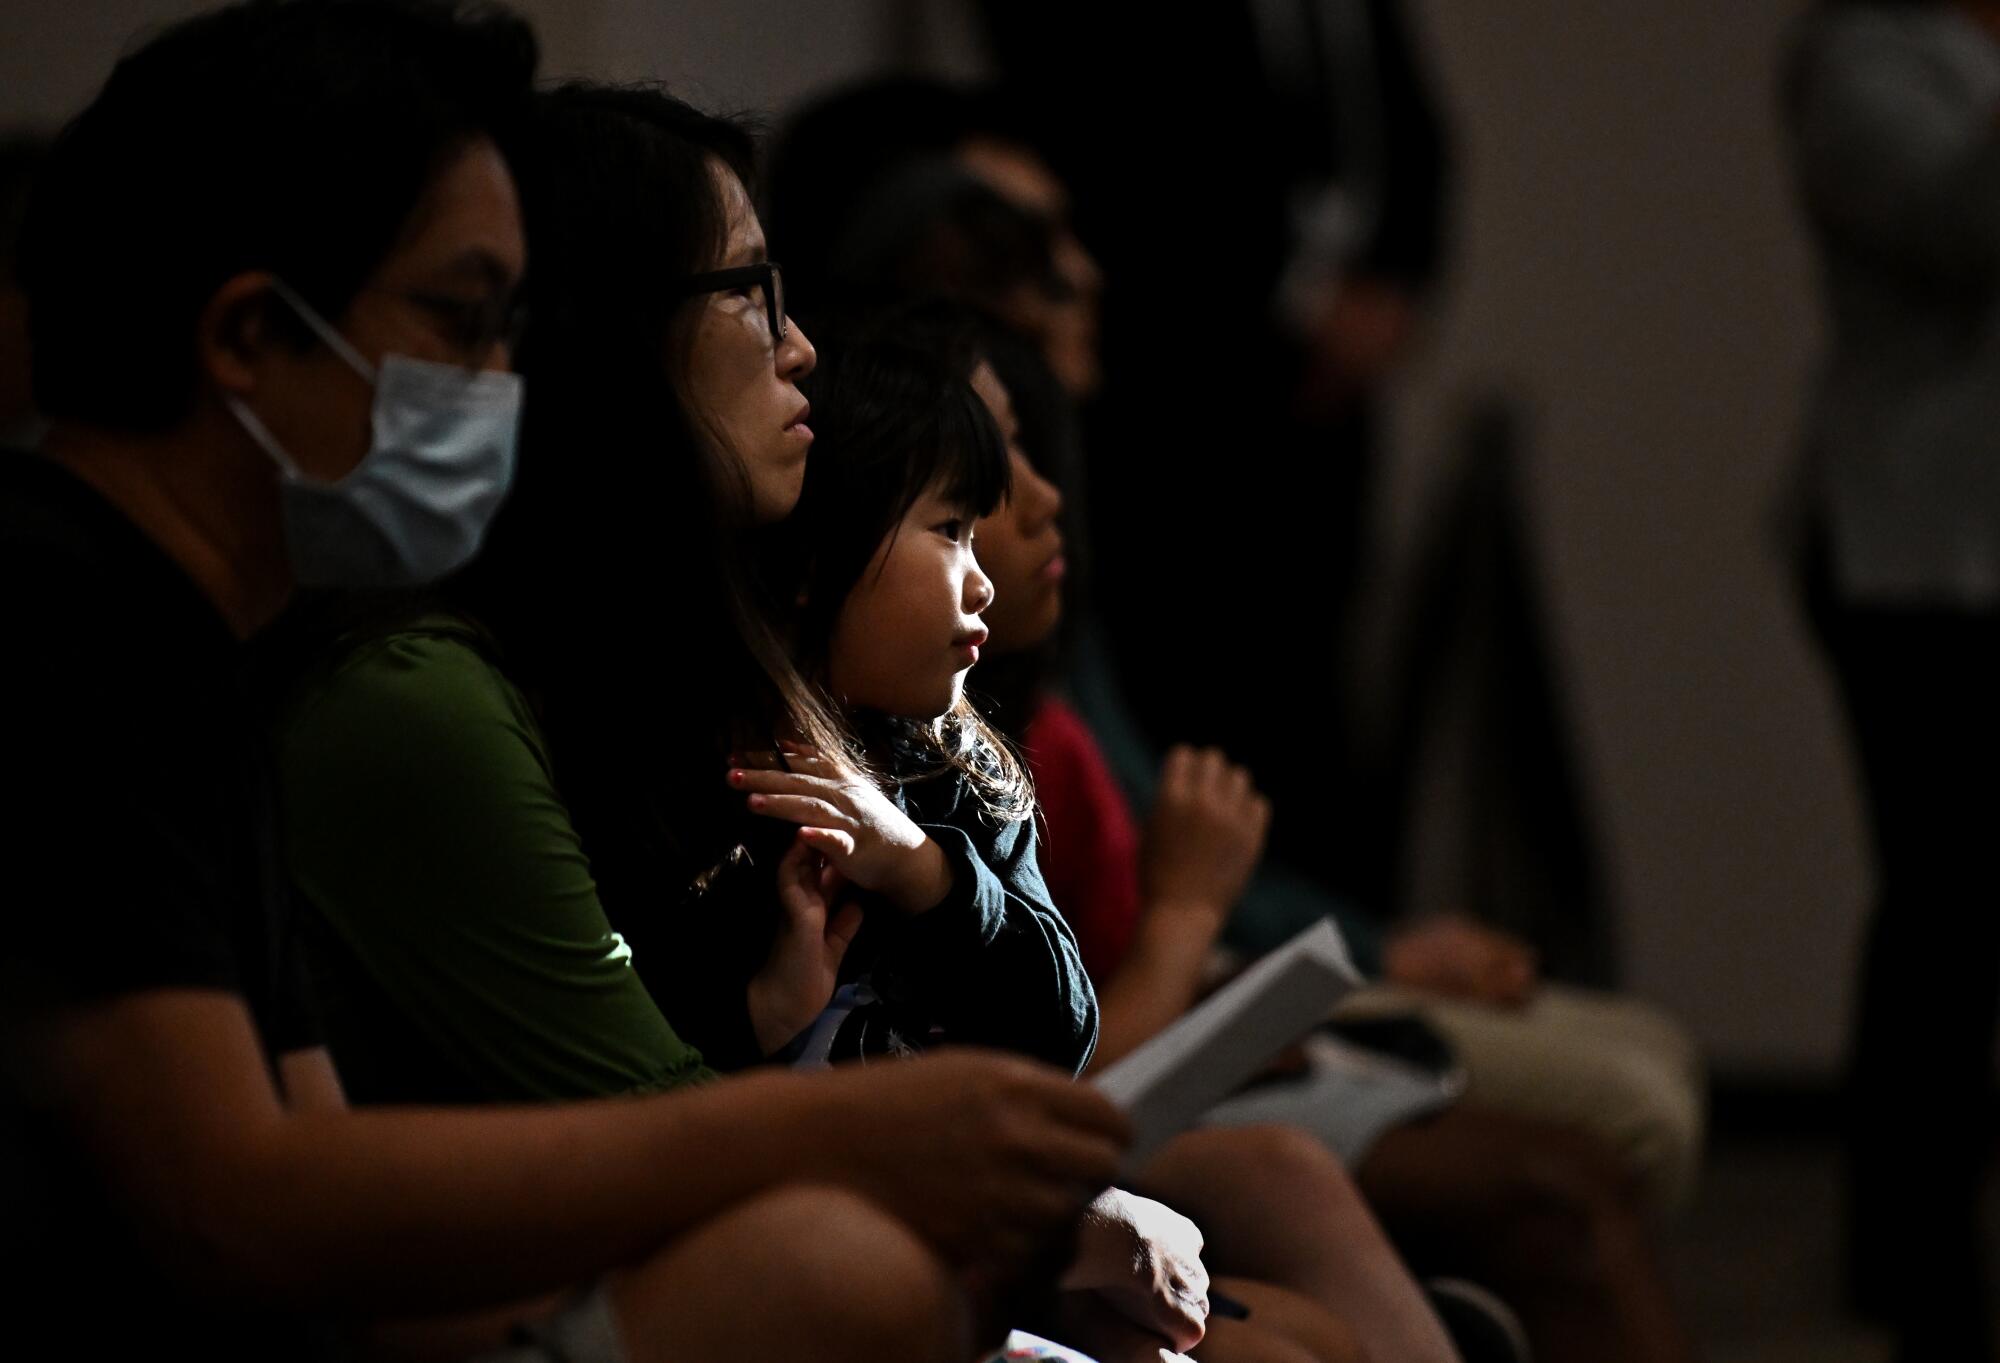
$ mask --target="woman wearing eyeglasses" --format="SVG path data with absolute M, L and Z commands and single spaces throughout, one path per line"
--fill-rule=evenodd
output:
M 811 340 L 782 313 L 781 285 L 744 186 L 751 152 L 744 133 L 654 92 L 574 86 L 544 96 L 518 158 L 535 268 L 517 360 L 531 399 L 515 490 L 489 536 L 485 557 L 431 599 L 355 608 L 321 636 L 283 724 L 292 872 L 328 929 L 329 983 L 357 1097 L 380 1100 L 557 1098 L 602 1093 L 613 1075 L 632 1088 L 665 1088 L 704 1074 L 700 1055 L 668 1026 L 602 910 L 598 846 L 642 845 L 698 875 L 736 844 L 704 808 L 733 741 L 770 747 L 773 724 L 824 730 L 827 723 L 784 661 L 746 587 L 747 540 L 755 527 L 784 517 L 799 497 L 812 438 L 798 381 L 816 362 Z M 789 997 L 812 979 L 824 942 L 786 940 L 809 959 L 776 951 L 755 986 L 726 1011 L 711 997 L 687 1015 L 725 1019 L 710 1036 L 718 1065 L 761 1056 L 787 1024 L 822 1003 Z M 698 928 L 700 917 L 655 901 L 658 916 Z

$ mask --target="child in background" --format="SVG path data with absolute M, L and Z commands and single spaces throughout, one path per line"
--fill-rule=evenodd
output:
M 1062 494 L 1021 448 L 1022 428 L 1055 429 L 1063 402 L 1036 356 L 1005 336 L 990 336 L 985 348 L 1013 389 L 996 381 L 982 389 L 1009 440 L 1014 487 L 1007 506 L 978 526 L 981 559 L 1004 606 L 988 611 L 997 714 L 1021 736 L 1048 818 L 1049 875 L 1076 923 L 1101 994 L 1100 1061 L 1137 1046 L 1194 1002 L 1203 986 L 1204 963 L 1257 865 L 1267 810 L 1246 773 L 1212 750 L 1172 749 L 1163 765 L 1154 810 L 1142 831 L 1086 721 L 1052 689 L 1049 650 L 1065 612 Z M 1492 1284 L 1521 1312 L 1540 1358 L 1682 1359 L 1688 1346 L 1664 1292 L 1646 1235 L 1607 1161 L 1583 1133 L 1449 1101 L 1433 1087 L 1353 1070 L 1311 1052 L 1311 1073 L 1228 1100 L 1211 1115 L 1217 1121 L 1295 1122 L 1343 1153 L 1353 1148 L 1361 1186 L 1423 1271 L 1469 1275 Z M 1533 988 L 1530 978 L 1494 980 L 1491 988 Z

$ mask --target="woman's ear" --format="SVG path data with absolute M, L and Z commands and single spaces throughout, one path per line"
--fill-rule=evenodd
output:
M 216 289 L 202 309 L 197 322 L 196 349 L 201 372 L 222 392 L 240 397 L 254 391 L 261 360 L 274 343 L 268 313 L 273 278 L 268 272 L 252 271 L 233 276 Z

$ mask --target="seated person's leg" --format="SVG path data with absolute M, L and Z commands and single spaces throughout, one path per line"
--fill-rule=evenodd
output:
M 1349 1323 L 1369 1356 L 1411 1363 L 1455 1358 L 1441 1324 L 1337 1159 L 1308 1134 L 1291 1127 L 1202 1128 L 1175 1139 L 1139 1173 L 1139 1183 L 1198 1222 L 1207 1240 L 1204 1258 L 1222 1271 L 1288 1288 Z
M 1639 1206 L 1622 1171 L 1587 1134 L 1461 1105 L 1428 1121 L 1406 1125 L 1382 1136 L 1357 1172 L 1358 1183 L 1420 1273 L 1464 1276 L 1491 1288 L 1516 1310 L 1542 1363 L 1615 1358 L 1634 1363 L 1683 1363 L 1692 1347 L 1668 1297 Z
M 1245 1322 L 1211 1317 L 1209 1338 L 1193 1353 L 1204 1363 L 1218 1363 L 1234 1345 L 1233 1335 L 1244 1326 L 1253 1326 L 1326 1363 L 1360 1363 L 1368 1357 L 1353 1326 L 1300 1293 L 1263 1282 L 1227 1277 L 1216 1280 L 1216 1288 L 1247 1307 L 1250 1313 Z
M 630 1363 L 746 1363 L 750 1360 L 900 1361 L 962 1363 L 976 1352 L 967 1300 L 945 1265 L 901 1223 L 850 1193 L 804 1186 L 768 1194 L 730 1211 L 682 1238 L 646 1264 L 611 1278 L 609 1290 Z
M 1705 1074 L 1699 1051 L 1684 1028 L 1656 1009 L 1612 994 L 1550 985 L 1517 1010 L 1424 997 L 1409 1002 L 1452 1043 L 1469 1078 L 1468 1100 L 1490 1110 L 1591 1132 L 1632 1179 L 1652 1212 L 1669 1213 L 1686 1203 L 1698 1175 L 1706 1118 Z

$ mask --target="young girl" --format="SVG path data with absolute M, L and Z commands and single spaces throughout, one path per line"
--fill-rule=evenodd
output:
M 1051 902 L 1034 857 L 1033 799 L 1026 774 L 965 698 L 964 680 L 988 634 L 979 617 L 993 596 L 971 548 L 974 521 L 1000 504 L 1008 485 L 1007 450 L 966 377 L 974 367 L 969 338 L 906 318 L 840 345 L 811 383 L 824 448 L 837 452 L 814 466 L 797 510 L 769 555 L 769 570 L 798 605 L 793 642 L 800 669 L 823 685 L 858 739 L 843 772 L 826 753 L 789 747 L 774 769 L 738 766 L 727 776 L 751 813 L 800 826 L 799 844 L 819 855 L 837 882 L 866 894 L 868 908 L 836 1004 L 794 1051 L 821 1060 L 948 1039 L 1018 1050 L 1076 1070 L 1087 1062 L 1096 1034 L 1096 1004 L 1070 929 Z

